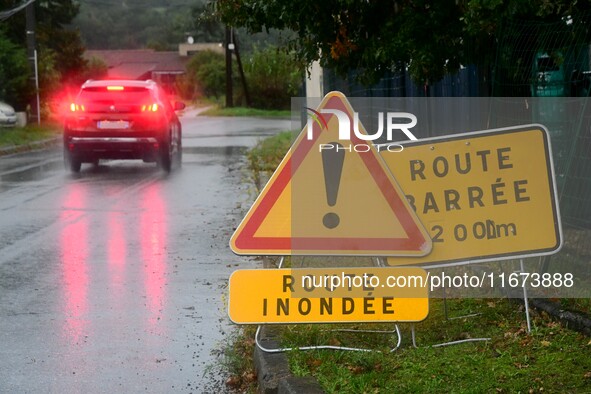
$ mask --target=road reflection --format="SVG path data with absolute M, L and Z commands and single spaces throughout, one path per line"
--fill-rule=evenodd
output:
M 124 181 L 118 176 L 106 179 L 101 175 L 101 186 L 97 188 L 95 183 L 75 180 L 67 185 L 60 215 L 61 229 L 59 234 L 61 253 L 63 313 L 65 321 L 62 334 L 69 345 L 77 345 L 87 341 L 91 331 L 96 331 L 106 320 L 115 323 L 108 328 L 114 339 L 125 335 L 122 330 L 136 329 L 160 335 L 165 331 L 162 316 L 166 301 L 167 263 L 166 257 L 168 220 L 166 202 L 162 194 L 162 186 L 158 179 L 151 179 L 140 176 Z
M 109 235 L 107 241 L 108 260 L 111 296 L 115 303 L 120 305 L 119 299 L 124 296 L 125 274 L 125 268 L 127 253 L 127 247 L 126 234 L 124 228 L 124 213 L 117 211 L 108 212 L 108 219 L 107 223 Z
M 84 212 L 87 198 L 85 186 L 77 184 L 72 184 L 69 189 L 60 216 L 60 222 L 69 224 L 64 226 L 60 236 L 60 243 L 62 259 L 62 269 L 65 322 L 63 333 L 71 343 L 77 344 L 86 335 L 88 323 L 87 317 L 88 311 L 88 260 L 89 256 L 88 233 L 88 218 Z
M 144 271 L 144 281 L 147 299 L 147 305 L 149 312 L 149 323 L 152 329 L 161 332 L 157 327 L 162 313 L 165 295 L 165 287 L 166 283 L 165 272 L 165 262 L 167 227 L 167 216 L 165 202 L 162 197 L 160 184 L 152 183 L 145 189 L 141 198 L 141 205 L 142 211 L 140 219 L 141 248 Z

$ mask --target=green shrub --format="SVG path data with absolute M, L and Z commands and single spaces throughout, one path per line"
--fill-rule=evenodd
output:
M 263 109 L 290 109 L 291 96 L 296 96 L 301 85 L 303 73 L 301 68 L 296 63 L 292 55 L 274 47 L 269 47 L 262 49 L 257 49 L 249 56 L 243 59 L 244 71 L 252 107 Z M 177 79 L 177 90 L 182 97 L 189 99 L 204 97 L 219 99 L 225 95 L 226 77 L 225 55 L 211 50 L 196 53 L 187 64 L 187 75 Z M 233 79 L 234 102 L 237 106 L 244 102 L 245 97 L 236 60 L 234 56 L 232 73 Z
M 260 172 L 273 172 L 277 167 L 291 146 L 293 139 L 293 135 L 291 131 L 284 131 L 278 134 L 260 141 L 259 141 L 257 145 L 248 152 L 247 156 L 249 160 L 251 168 L 255 174 L 255 175 Z
M 225 90 L 225 59 L 224 55 L 210 50 L 206 50 L 198 53 L 191 58 L 187 65 L 187 73 L 186 77 L 180 80 L 178 86 L 183 96 L 192 98 L 203 97 L 213 97 L 218 98 L 224 94 Z
M 298 65 L 292 55 L 278 48 L 272 47 L 268 47 L 263 49 L 256 49 L 244 65 L 247 83 L 251 100 L 251 105 L 256 108 L 269 109 L 289 109 L 291 104 L 291 97 L 297 95 L 303 79 L 303 70 Z

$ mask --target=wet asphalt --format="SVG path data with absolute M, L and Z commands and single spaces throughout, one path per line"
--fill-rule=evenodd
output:
M 176 392 L 217 393 L 225 391 L 226 374 L 220 370 L 221 350 L 235 329 L 228 319 L 225 305 L 229 275 L 236 269 L 259 267 L 257 258 L 235 256 L 228 247 L 229 238 L 255 196 L 246 167 L 245 150 L 260 139 L 291 127 L 290 121 L 247 118 L 213 118 L 197 116 L 195 111 L 187 111 L 183 117 L 183 166 L 168 174 L 140 161 L 104 161 L 97 167 L 84 164 L 80 175 L 69 174 L 63 167 L 61 149 L 57 147 L 35 152 L 0 157 L 0 393 L 172 393 Z

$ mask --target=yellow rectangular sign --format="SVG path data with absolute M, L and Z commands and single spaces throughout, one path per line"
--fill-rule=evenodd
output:
M 241 324 L 297 323 L 390 322 L 414 322 L 423 320 L 427 317 L 429 309 L 428 290 L 428 277 L 425 271 L 419 268 L 384 268 L 368 267 L 358 268 L 261 269 L 236 271 L 230 276 L 228 309 L 229 317 L 233 322 Z
M 529 125 L 523 127 L 453 135 L 402 143 L 403 149 L 397 153 L 382 149 L 381 154 L 422 223 L 430 233 L 433 244 L 432 252 L 427 256 L 415 258 L 387 258 L 390 266 L 436 263 L 445 265 L 454 263 L 486 261 L 555 253 L 562 246 L 562 235 L 550 148 L 550 142 L 547 130 L 542 125 Z

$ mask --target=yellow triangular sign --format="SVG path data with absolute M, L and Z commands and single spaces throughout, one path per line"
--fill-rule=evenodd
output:
M 372 143 L 361 139 L 353 129 L 354 111 L 345 96 L 339 92 L 332 92 L 326 95 L 316 110 L 311 110 L 314 120 L 308 122 L 233 235 L 230 242 L 231 249 L 237 254 L 260 255 L 339 255 L 362 256 L 423 256 L 431 252 L 431 239 L 408 203 L 403 193 Z M 358 134 L 368 135 L 359 121 Z M 338 139 L 347 133 L 349 139 Z M 346 123 L 349 130 L 341 130 Z

